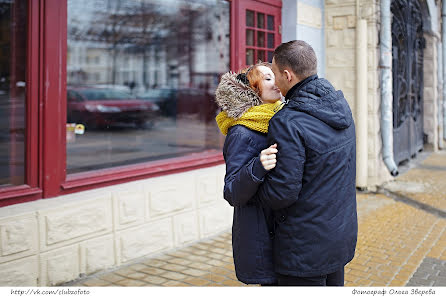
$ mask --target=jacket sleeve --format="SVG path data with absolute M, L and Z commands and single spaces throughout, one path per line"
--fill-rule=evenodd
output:
M 278 210 L 288 207 L 297 201 L 302 187 L 302 181 L 305 159 L 305 148 L 298 130 L 293 124 L 282 117 L 276 116 L 270 121 L 268 135 L 268 144 L 272 144 L 277 143 L 278 152 L 276 156 L 277 160 L 276 167 L 271 170 L 266 176 L 264 182 L 259 188 L 258 192 L 258 196 L 262 203 L 265 204 L 274 210 Z
M 234 134 L 229 134 L 226 139 L 223 152 L 226 165 L 226 173 L 224 182 L 224 199 L 228 201 L 231 206 L 243 206 L 254 196 L 258 189 L 258 186 L 263 182 L 266 171 L 261 164 L 259 156 L 260 152 L 256 149 L 248 136 L 241 133 Z

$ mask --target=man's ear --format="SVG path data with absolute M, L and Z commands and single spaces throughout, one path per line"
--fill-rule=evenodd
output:
M 287 81 L 290 82 L 291 82 L 292 78 L 292 74 L 287 70 L 284 70 L 284 72 L 286 76 Z

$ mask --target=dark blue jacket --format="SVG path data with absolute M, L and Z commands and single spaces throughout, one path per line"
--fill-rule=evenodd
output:
M 350 108 L 341 91 L 336 91 L 329 82 L 314 75 L 295 85 L 286 95 L 288 102 L 269 122 L 268 145 L 278 143 L 277 165 L 266 176 L 258 191 L 260 199 L 274 210 L 275 223 L 274 254 L 275 272 L 286 275 L 308 277 L 329 274 L 340 269 L 350 261 L 354 256 L 357 239 L 357 218 L 355 184 L 356 167 L 355 128 Z
M 267 207 L 262 207 L 256 193 L 266 173 L 259 159 L 260 152 L 267 147 L 266 134 L 254 131 L 240 125 L 230 127 L 224 143 L 223 153 L 226 164 L 226 170 L 224 190 L 224 197 L 234 209 L 232 233 L 233 254 L 236 273 L 238 279 L 247 284 L 270 284 L 276 282 L 273 264 L 272 239 L 268 227 L 272 228 L 273 222 L 272 211 Z

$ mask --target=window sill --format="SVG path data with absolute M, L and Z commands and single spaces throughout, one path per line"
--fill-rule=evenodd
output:
M 42 190 L 39 188 L 34 188 L 27 185 L 20 185 L 22 186 L 11 187 L 7 187 L 3 189 L 0 189 L 0 207 L 7 206 L 14 204 L 27 202 L 39 199 L 42 195 Z
M 105 169 L 73 174 L 67 176 L 67 180 L 61 186 L 63 190 L 63 194 L 98 188 L 100 187 L 154 177 L 177 173 L 209 167 L 219 165 L 225 163 L 221 152 L 214 150 L 194 154 L 189 156 L 150 162 L 148 163 L 118 167 L 110 169 Z

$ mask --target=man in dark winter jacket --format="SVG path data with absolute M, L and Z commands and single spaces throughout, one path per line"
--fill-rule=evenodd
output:
M 258 195 L 262 202 L 274 210 L 275 221 L 272 232 L 274 237 L 274 262 L 279 285 L 307 286 L 318 285 L 323 286 L 327 285 L 342 286 L 344 282 L 344 266 L 353 259 L 357 240 L 357 219 L 355 185 L 356 166 L 355 127 L 349 106 L 341 91 L 336 91 L 328 81 L 317 76 L 317 61 L 315 53 L 311 46 L 304 42 L 295 40 L 282 44 L 275 50 L 272 67 L 277 84 L 286 100 L 286 105 L 270 121 L 267 141 L 269 145 L 277 144 L 278 153 L 269 155 L 271 159 L 277 158 L 276 167 L 268 173 L 258 191 Z

